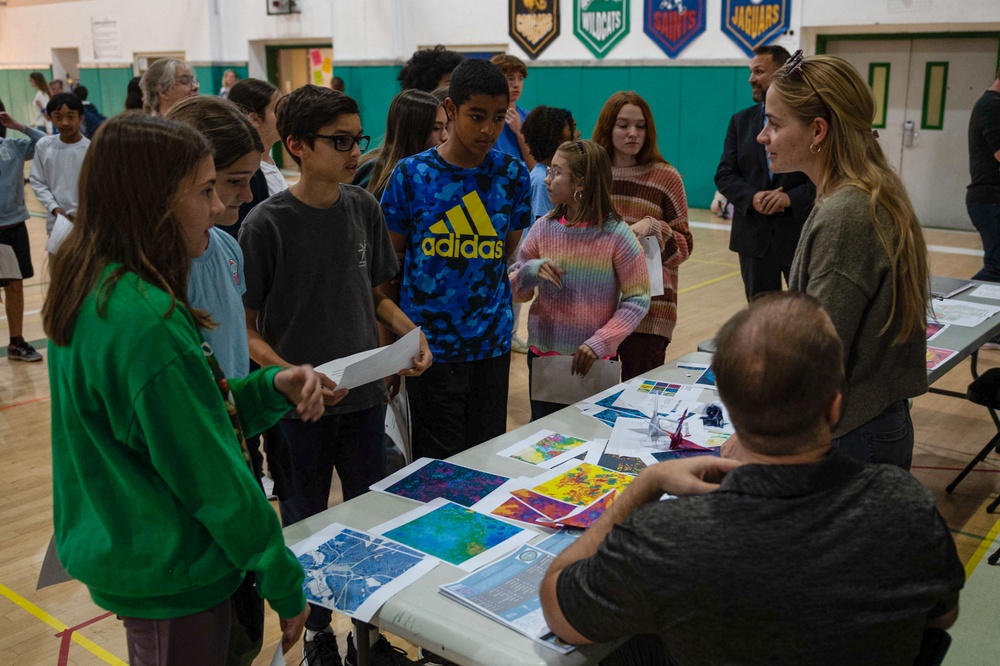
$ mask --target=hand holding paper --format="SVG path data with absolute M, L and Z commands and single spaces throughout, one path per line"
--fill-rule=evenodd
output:
M 287 652 L 296 644 L 301 636 L 310 611 L 310 607 L 307 603 L 300 614 L 294 618 L 289 619 L 279 618 L 279 624 L 282 631 L 281 649 L 282 653 Z
M 400 376 L 408 377 L 421 375 L 432 363 L 433 357 L 424 334 L 419 328 L 413 330 L 419 331 L 419 350 L 417 355 L 412 358 L 412 367 L 401 370 L 397 373 Z M 397 385 L 397 393 L 398 391 L 398 383 Z
M 323 414 L 324 397 L 319 374 L 313 371 L 312 366 L 303 365 L 297 367 L 281 370 L 274 377 L 273 381 L 275 389 L 285 397 L 291 404 L 295 405 L 298 412 L 305 421 L 317 421 Z
M 581 344 L 573 356 L 573 362 L 571 368 L 571 374 L 575 375 L 579 374 L 581 377 L 586 376 L 593 366 L 597 358 L 596 354 L 587 344 Z

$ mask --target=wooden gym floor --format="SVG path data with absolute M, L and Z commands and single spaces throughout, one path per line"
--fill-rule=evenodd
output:
M 52 532 L 49 393 L 47 363 L 24 364 L 5 359 L 5 348 L 0 357 L 0 556 L 0 663 L 13 665 L 98 664 L 124 664 L 127 655 L 122 624 L 92 603 L 84 586 L 74 581 L 35 592 L 40 566 Z M 964 400 L 929 394 L 916 398 L 912 414 L 917 434 L 912 473 L 938 497 L 938 505 L 953 533 L 963 562 L 979 561 L 987 535 L 998 521 L 984 509 L 1000 488 L 1000 461 L 995 455 L 980 465 L 951 496 L 943 488 L 996 431 L 985 410 Z M 696 350 L 698 342 L 712 337 L 718 326 L 745 303 L 736 256 L 728 251 L 728 223 L 703 210 L 691 210 L 695 250 L 680 272 L 679 323 L 666 357 L 672 359 Z M 971 276 L 981 265 L 981 244 L 975 232 L 926 231 L 933 274 L 961 277 Z M 45 227 L 30 187 L 25 193 L 34 214 L 29 224 L 36 274 L 25 286 L 25 337 L 46 354 L 40 314 L 48 279 L 44 257 Z M 515 354 L 512 360 L 508 425 L 512 429 L 528 422 L 526 357 Z M 264 649 L 255 664 L 268 664 L 280 634 L 276 617 L 268 607 Z M 968 360 L 938 383 L 938 387 L 964 391 L 971 378 Z M 981 369 L 1000 366 L 1000 351 L 984 351 L 980 356 Z M 351 625 L 343 616 L 335 616 L 335 630 L 343 643 Z M 298 663 L 301 653 L 297 647 L 289 655 L 289 663 Z M 0 330 L 6 345 L 6 319 L 0 315 Z M 526 338 L 526 311 L 521 316 L 521 335 Z M 339 490 L 335 489 L 331 501 L 339 501 Z M 394 644 L 407 645 L 392 637 Z

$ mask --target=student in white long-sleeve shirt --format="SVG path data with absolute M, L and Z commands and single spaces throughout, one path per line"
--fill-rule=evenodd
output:
M 30 174 L 30 183 L 37 198 L 47 211 L 46 230 L 51 235 L 57 215 L 61 214 L 71 220 L 75 219 L 78 203 L 78 182 L 84 158 L 91 141 L 83 136 L 80 130 L 83 114 L 83 103 L 73 94 L 63 93 L 54 96 L 49 102 L 46 109 L 58 131 L 58 135 L 44 137 L 37 144 Z

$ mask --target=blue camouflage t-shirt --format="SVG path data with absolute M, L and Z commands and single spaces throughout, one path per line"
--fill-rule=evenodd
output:
M 446 162 L 434 148 L 400 161 L 392 173 L 381 201 L 386 224 L 391 231 L 407 236 L 399 305 L 415 324 L 422 327 L 436 361 L 474 361 L 509 353 L 512 328 L 511 294 L 505 256 L 517 249 L 504 247 L 507 232 L 525 229 L 532 223 L 529 174 L 523 162 L 493 149 L 478 167 L 466 170 Z

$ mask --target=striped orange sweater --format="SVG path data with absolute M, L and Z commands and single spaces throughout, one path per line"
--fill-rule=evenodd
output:
M 630 225 L 648 215 L 657 221 L 652 230 L 659 241 L 661 252 L 664 289 L 664 295 L 652 298 L 649 311 L 635 332 L 654 334 L 671 340 L 677 319 L 678 266 L 688 259 L 693 249 L 693 241 L 688 224 L 688 210 L 685 192 L 680 176 L 676 169 L 665 163 L 654 162 L 645 165 L 613 168 L 612 200 L 619 215 Z

